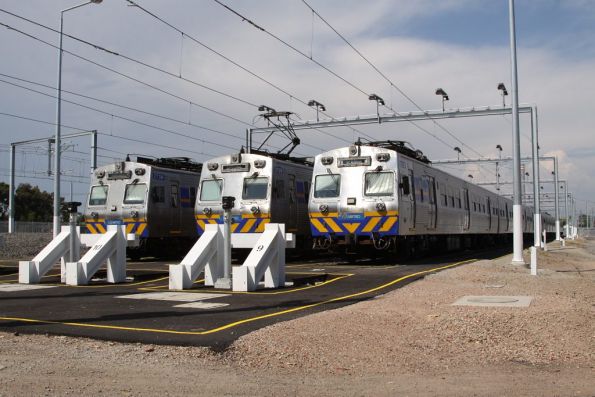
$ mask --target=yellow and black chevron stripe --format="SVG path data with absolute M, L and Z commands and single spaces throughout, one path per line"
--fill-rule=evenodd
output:
M 264 232 L 265 225 L 270 222 L 270 218 L 269 214 L 242 214 L 241 217 L 237 216 L 234 216 L 231 228 L 232 233 L 260 233 Z M 214 214 L 208 215 L 204 214 L 195 215 L 197 226 L 197 230 L 200 236 L 204 232 L 207 224 L 223 224 L 223 216 L 219 214 Z
M 375 211 L 369 211 L 357 217 L 339 217 L 338 212 L 330 213 L 310 213 L 311 232 L 313 236 L 325 236 L 332 233 L 339 236 L 348 234 L 363 235 L 370 235 L 376 232 L 382 235 L 393 235 L 398 233 L 398 211 L 385 211 L 381 212 Z
M 127 218 L 122 220 L 122 224 L 126 224 L 126 233 L 129 234 L 133 233 L 141 237 L 148 237 L 147 223 L 145 219 L 136 220 L 131 218 Z M 106 232 L 107 228 L 106 224 L 105 219 L 99 219 L 95 220 L 86 222 L 86 228 L 88 233 L 93 234 L 102 234 Z

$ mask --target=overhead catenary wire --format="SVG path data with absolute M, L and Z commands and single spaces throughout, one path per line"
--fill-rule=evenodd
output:
M 213 0 L 213 1 L 240 18 L 244 21 L 278 41 L 294 51 L 317 65 L 348 85 L 369 98 L 370 94 L 355 84 L 340 75 L 325 65 L 309 56 L 305 53 L 281 38 L 257 24 L 249 18 L 241 14 L 232 8 L 218 0 Z M 420 130 L 433 137 L 451 149 L 452 146 L 442 139 L 416 123 L 412 121 L 408 121 L 413 125 L 420 129 Z M 473 151 L 475 149 L 470 148 L 459 140 L 459 139 L 439 124 L 437 124 L 456 140 L 463 145 Z M 396 113 L 398 112 L 386 105 L 384 106 Z M 369 138 L 373 138 L 366 134 Z M 479 155 L 483 157 L 481 154 L 477 153 Z
M 287 96 L 291 99 L 294 99 L 303 105 L 309 108 L 308 102 L 287 91 L 276 84 L 256 73 L 206 44 L 188 33 L 184 31 L 140 5 L 136 2 L 131 0 L 125 0 L 131 5 L 139 9 L 182 35 L 190 40 L 235 66 L 252 76 Z M 349 141 L 317 128 L 311 128 L 311 129 L 345 142 L 349 142 Z M 367 135 L 363 132 L 356 129 L 350 126 L 346 126 L 351 130 L 362 134 Z M 322 110 L 321 114 L 322 114 L 330 118 L 335 118 Z
M 107 49 L 99 45 L 66 33 L 61 33 L 65 36 L 79 42 L 112 55 L 117 56 L 140 65 L 182 80 L 248 105 L 255 107 L 260 106 L 249 101 L 240 98 L 186 78 L 182 77 L 181 73 L 178 75 L 163 69 L 112 50 Z M 269 83 L 266 79 L 261 78 L 235 62 L 195 39 L 195 38 L 176 28 L 172 25 L 164 21 L 149 11 L 136 4 L 135 6 L 181 33 L 182 37 L 187 37 L 203 46 L 213 52 L 221 56 L 228 61 L 266 82 Z M 12 16 L 28 22 L 56 33 L 60 33 L 59 31 L 48 26 L 3 9 L 0 9 L 0 11 Z M 310 128 L 321 133 L 339 140 L 346 140 L 322 130 L 315 128 Z M 197 106 L 209 111 L 213 111 L 211 109 L 190 101 L 190 105 Z M 299 101 L 307 106 L 307 103 L 293 96 L 284 90 L 282 92 Z M 254 125 L 233 118 L 234 120 L 250 126 L 255 127 Z M 307 144 L 303 144 L 318 150 L 323 150 Z M 10 29 L 17 30 L 7 25 L 0 23 Z M 81 59 L 90 61 L 82 56 Z M 275 88 L 280 89 L 280 88 L 273 84 Z M 69 51 L 63 51 L 72 55 Z M 121 74 L 123 76 L 129 78 L 129 76 Z M 108 70 L 113 71 L 109 68 L 105 66 Z

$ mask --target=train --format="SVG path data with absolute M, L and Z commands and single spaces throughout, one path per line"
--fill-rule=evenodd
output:
M 194 222 L 194 206 L 196 199 L 196 190 L 199 183 L 202 164 L 194 162 L 187 157 L 153 158 L 138 156 L 134 162 L 127 156 L 126 160 L 99 167 L 92 174 L 87 204 L 83 215 L 84 225 L 84 232 L 93 234 L 104 233 L 108 225 L 126 225 L 126 233 L 135 233 L 139 238 L 140 244 L 136 247 L 129 247 L 126 254 L 132 259 L 137 259 L 142 256 L 153 255 L 161 256 L 189 249 L 198 237 Z
M 403 252 L 407 255 L 412 255 L 440 244 L 448 249 L 455 249 L 484 242 L 510 238 L 512 231 L 512 201 L 471 183 L 435 168 L 422 152 L 414 149 L 402 141 L 379 141 L 362 143 L 361 138 L 353 145 L 328 151 L 315 156 L 311 194 L 309 200 L 309 215 L 314 249 L 333 249 L 343 246 L 346 250 L 370 247 L 382 251 Z M 522 207 L 523 233 L 533 233 L 533 210 L 529 207 Z M 545 213 L 543 219 L 546 231 L 554 231 L 554 219 Z
M 253 150 L 249 153 L 240 152 L 211 159 L 205 162 L 202 170 L 195 208 L 196 229 L 199 235 L 203 233 L 207 224 L 222 224 L 224 220 L 221 202 L 223 196 L 231 196 L 235 198 L 235 204 L 232 210 L 232 233 L 256 233 L 264 231 L 266 223 L 284 223 L 286 232 L 296 234 L 296 244 L 306 245 L 310 234 L 310 226 L 308 218 L 308 200 L 312 175 L 312 159 L 291 157 L 287 155 Z

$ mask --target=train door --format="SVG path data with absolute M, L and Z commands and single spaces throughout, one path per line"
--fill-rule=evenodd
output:
M 401 217 L 405 222 L 409 223 L 409 229 L 414 231 L 415 227 L 416 218 L 415 207 L 415 196 L 413 176 L 413 170 L 407 170 L 407 174 L 402 176 L 400 185 L 401 191 L 401 201 L 400 205 L 401 213 L 400 212 Z
M 463 229 L 465 230 L 469 230 L 470 228 L 470 206 L 469 193 L 468 189 L 462 189 L 463 194 L 464 208 L 464 212 Z
M 427 175 L 427 179 L 429 187 L 429 192 L 428 197 L 429 195 L 428 218 L 428 229 L 436 229 L 437 206 L 436 195 L 435 182 L 435 178 Z
M 180 211 L 179 188 L 179 181 L 170 181 L 170 206 L 172 210 L 170 220 L 170 232 L 180 232 L 180 219 L 181 215 Z
M 488 231 L 491 231 L 492 225 L 492 212 L 491 201 L 489 197 L 487 199 L 487 203 L 488 221 Z
M 296 191 L 296 176 L 292 174 L 288 174 L 288 188 L 289 192 L 288 197 L 288 210 L 289 218 L 286 226 L 288 231 L 296 230 L 297 226 L 297 214 Z

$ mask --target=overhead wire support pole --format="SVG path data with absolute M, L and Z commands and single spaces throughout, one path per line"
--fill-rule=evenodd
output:
M 555 157 L 554 164 L 554 177 L 556 186 L 555 193 L 556 200 L 555 209 L 556 225 L 555 223 L 556 231 L 556 241 L 560 241 L 561 239 L 560 232 L 559 207 L 558 200 L 559 184 L 558 165 L 558 161 L 557 157 Z
M 15 153 L 16 146 L 13 144 L 11 144 L 10 155 L 10 176 L 9 199 L 9 214 L 8 233 L 15 233 L 15 157 L 16 151 Z
M 539 192 L 539 156 L 538 133 L 538 126 L 537 107 L 533 105 L 531 115 L 532 146 L 533 168 L 534 208 L 534 245 L 537 247 L 541 247 L 541 216 Z
M 509 0 L 509 18 L 510 40 L 511 66 L 512 96 L 512 124 L 513 182 L 513 251 L 512 264 L 524 265 L 523 252 L 522 208 L 521 185 L 520 137 L 519 128 L 518 93 L 516 46 L 516 34 L 514 4 L 514 0 Z

